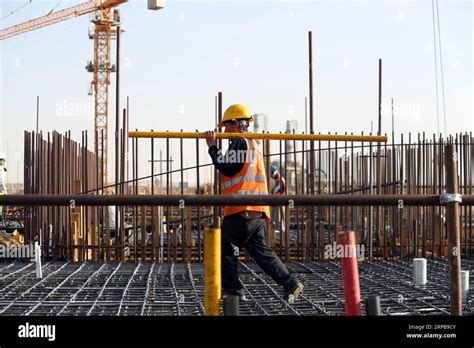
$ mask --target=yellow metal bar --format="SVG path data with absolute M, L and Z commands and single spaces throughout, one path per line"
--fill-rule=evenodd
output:
M 205 228 L 204 233 L 204 260 L 205 294 L 205 305 L 204 314 L 208 316 L 216 316 L 220 315 L 221 282 L 221 232 L 220 228 Z
M 216 139 L 227 139 L 237 137 L 242 137 L 250 139 L 286 140 L 327 141 L 342 141 L 387 142 L 387 136 L 352 135 L 313 134 L 285 134 L 263 133 L 220 133 L 216 132 Z M 152 132 L 132 131 L 128 133 L 130 138 L 177 138 L 181 139 L 185 138 L 194 139 L 201 139 L 205 138 L 204 133 L 198 132 Z

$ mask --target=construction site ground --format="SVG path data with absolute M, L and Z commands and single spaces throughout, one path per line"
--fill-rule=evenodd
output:
M 204 268 L 202 263 L 127 263 L 51 262 L 42 264 L 43 278 L 36 278 L 35 263 L 27 262 L 0 262 L 0 316 L 19 315 L 104 316 L 150 315 L 195 316 L 204 314 Z M 302 296 L 291 305 L 282 299 L 282 289 L 253 262 L 240 262 L 240 277 L 244 285 L 247 300 L 239 303 L 239 315 L 323 315 L 334 316 L 345 315 L 341 268 L 339 261 L 285 262 L 286 266 L 305 286 Z M 450 291 L 448 265 L 445 260 L 428 259 L 428 283 L 423 286 L 416 286 L 413 282 L 413 272 L 412 259 L 359 261 L 359 272 L 361 299 L 374 295 L 380 295 L 382 315 L 449 315 L 450 302 L 449 295 Z M 474 296 L 471 290 L 463 304 L 463 315 L 474 315 Z M 474 288 L 474 259 L 462 259 L 462 269 L 470 271 L 470 288 Z M 362 305 L 362 315 L 366 314 Z

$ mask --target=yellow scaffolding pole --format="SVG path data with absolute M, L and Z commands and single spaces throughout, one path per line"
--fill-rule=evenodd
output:
M 204 314 L 207 316 L 220 316 L 221 282 L 221 232 L 220 228 L 206 228 L 204 231 L 204 275 L 205 299 Z
M 387 142 L 387 136 L 355 135 L 310 134 L 287 134 L 265 133 L 222 133 L 216 132 L 216 139 L 228 139 L 238 137 L 242 137 L 250 139 L 281 140 L 293 140 L 316 141 L 345 141 L 368 142 Z M 130 138 L 175 138 L 182 139 L 186 138 L 193 139 L 205 139 L 205 134 L 201 132 L 180 132 L 132 131 L 128 133 Z

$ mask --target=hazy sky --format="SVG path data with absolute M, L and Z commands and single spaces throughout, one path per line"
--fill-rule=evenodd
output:
M 437 132 L 432 10 L 431 0 L 409 1 L 168 1 L 165 9 L 157 12 L 147 10 L 145 0 L 120 5 L 123 30 L 121 90 L 123 107 L 126 95 L 130 96 L 130 128 L 142 130 L 206 130 L 214 127 L 214 97 L 219 90 L 223 92 L 224 107 L 234 103 L 245 103 L 253 112 L 267 114 L 270 132 L 285 131 L 286 120 L 298 120 L 299 132 L 304 131 L 304 99 L 308 94 L 308 64 L 307 31 L 313 31 L 315 128 L 317 132 L 369 132 L 372 120 L 376 128 L 378 93 L 378 58 L 383 59 L 383 132 L 391 132 L 391 97 L 395 102 L 395 132 Z M 89 16 L 85 15 L 0 42 L 1 151 L 8 152 L 9 181 L 17 181 L 17 160 L 23 160 L 23 131 L 36 128 L 36 96 L 40 94 L 40 129 L 63 131 L 70 129 L 74 138 L 80 140 L 82 130 L 93 131 L 93 97 L 87 95 L 92 75 L 83 68 L 93 57 L 93 42 L 88 39 Z M 447 133 L 473 131 L 473 1 L 439 1 L 447 123 Z M 58 4 L 58 0 L 37 0 L 10 16 L 3 18 L 29 0 L 2 0 L 0 28 L 4 28 L 47 13 Z M 115 129 L 114 79 L 112 79 L 110 105 L 110 130 Z M 194 164 L 194 141 L 185 141 L 189 148 L 185 163 Z M 147 151 L 143 151 L 140 175 L 150 171 L 146 161 Z M 62 0 L 56 10 L 82 2 Z M 443 109 L 440 104 L 441 130 L 444 134 Z M 172 148 L 176 159 L 179 141 L 175 141 Z M 203 143 L 201 159 L 208 160 Z M 148 143 L 142 141 L 142 148 L 149 148 Z M 157 142 L 157 154 L 163 143 Z

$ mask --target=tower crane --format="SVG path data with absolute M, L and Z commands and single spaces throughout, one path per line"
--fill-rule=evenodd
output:
M 0 40 L 4 40 L 24 33 L 86 14 L 93 13 L 94 32 L 88 36 L 94 40 L 94 60 L 88 63 L 85 69 L 93 74 L 92 87 L 93 85 L 95 107 L 94 128 L 95 133 L 98 134 L 94 149 L 100 161 L 104 162 L 104 171 L 102 174 L 105 186 L 107 185 L 108 121 L 108 87 L 110 83 L 110 73 L 115 70 L 111 63 L 111 40 L 115 34 L 114 27 L 120 24 L 120 17 L 118 9 L 116 7 L 124 3 L 128 2 L 128 0 L 89 0 L 89 1 L 55 12 L 51 12 L 46 15 L 0 30 Z M 148 0 L 148 9 L 153 10 L 158 10 L 164 7 L 166 0 Z

